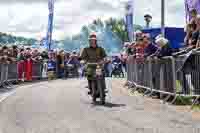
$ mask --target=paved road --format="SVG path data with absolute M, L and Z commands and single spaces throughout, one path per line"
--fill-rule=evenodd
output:
M 108 103 L 104 106 L 92 106 L 89 98 L 86 94 L 86 90 L 84 87 L 86 84 L 85 80 L 77 80 L 59 80 L 47 82 L 36 83 L 32 85 L 27 85 L 17 88 L 11 96 L 0 103 L 0 133 L 171 133 L 169 132 L 178 133 L 196 133 L 200 133 L 200 125 L 198 121 L 193 119 L 190 113 L 178 112 L 174 107 L 170 107 L 162 104 L 155 103 L 145 98 L 139 96 L 135 97 L 130 97 L 125 89 L 123 89 L 121 80 L 117 79 L 108 81 L 109 87 L 113 89 L 107 99 Z

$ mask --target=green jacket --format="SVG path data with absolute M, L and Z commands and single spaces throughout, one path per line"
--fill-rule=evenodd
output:
M 91 63 L 95 63 L 101 60 L 102 60 L 107 56 L 105 50 L 103 48 L 99 47 L 95 48 L 87 47 L 88 48 L 84 48 L 81 54 L 81 59 L 85 60 L 87 62 Z M 91 67 L 88 67 L 87 65 L 86 70 L 86 74 L 88 78 L 88 79 L 92 79 L 96 69 L 95 65 L 94 67 L 89 66 Z
M 88 47 L 86 48 L 84 48 L 81 54 L 81 59 L 85 60 L 87 62 L 94 63 L 98 62 L 98 61 L 103 59 L 107 56 L 105 50 L 101 47 L 94 48 Z

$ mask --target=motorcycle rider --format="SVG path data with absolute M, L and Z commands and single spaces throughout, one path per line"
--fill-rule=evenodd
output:
M 104 48 L 98 46 L 97 41 L 97 37 L 95 33 L 91 33 L 93 34 L 90 34 L 89 39 L 89 47 L 84 48 L 82 52 L 81 53 L 80 58 L 86 62 L 93 63 L 101 63 L 99 62 L 103 63 L 106 56 L 107 56 L 105 51 Z M 92 94 L 92 84 L 91 86 L 92 81 L 91 79 L 87 77 L 88 83 L 89 92 L 88 93 L 89 95 Z M 107 89 L 106 88 L 105 78 L 104 81 L 103 80 L 102 85 L 103 89 Z M 86 69 L 88 69 L 87 67 Z

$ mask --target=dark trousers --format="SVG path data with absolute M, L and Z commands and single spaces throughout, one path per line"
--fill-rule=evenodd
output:
M 89 91 L 92 91 L 92 80 L 88 80 L 88 87 Z M 106 85 L 105 78 L 103 78 L 101 84 L 104 90 L 105 88 L 106 90 Z M 97 82 L 96 80 L 95 83 L 96 86 L 95 86 L 97 89 Z

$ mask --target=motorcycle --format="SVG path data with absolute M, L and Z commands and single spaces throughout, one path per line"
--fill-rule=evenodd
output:
M 106 81 L 104 81 L 105 79 L 104 74 L 103 67 L 101 66 L 97 63 L 87 63 L 87 67 L 90 68 L 92 68 L 87 71 L 87 72 L 89 71 L 93 71 L 91 75 L 93 77 L 88 77 L 92 80 L 91 81 L 92 95 L 91 93 L 93 103 L 96 103 L 96 99 L 99 98 L 100 98 L 100 104 L 103 104 L 101 105 L 105 104 L 105 100 L 106 94 L 105 89 L 103 85 L 105 83 L 102 83 Z
M 115 62 L 112 64 L 113 68 L 113 69 L 111 73 L 111 78 L 114 74 L 115 78 L 117 76 L 122 77 L 120 76 L 124 77 L 124 73 L 122 69 L 122 64 L 120 63 Z

